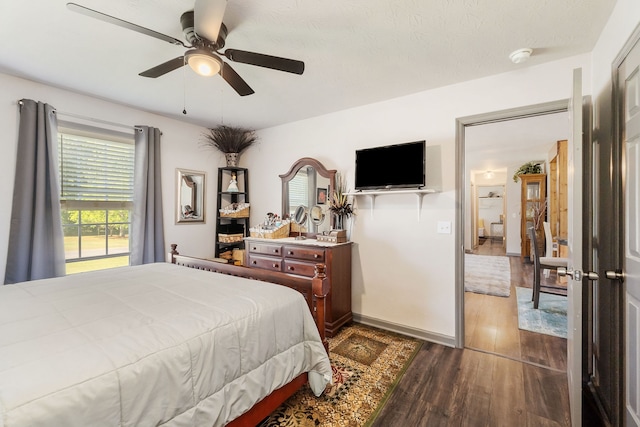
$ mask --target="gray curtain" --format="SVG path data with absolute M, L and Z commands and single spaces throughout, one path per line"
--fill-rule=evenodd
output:
M 31 100 L 23 99 L 21 103 L 16 167 L 8 252 L 5 279 L 6 284 L 65 275 L 65 260 L 59 191 L 59 170 L 57 146 L 57 121 L 54 107 L 47 104 Z
M 144 126 L 136 126 L 135 139 L 134 203 L 134 208 L 131 233 L 132 249 L 130 257 L 130 265 L 136 265 L 165 261 L 161 181 L 160 152 L 160 146 L 161 132 L 156 128 Z

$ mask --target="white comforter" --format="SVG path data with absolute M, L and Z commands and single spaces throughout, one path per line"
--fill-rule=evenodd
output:
M 0 427 L 35 426 L 203 426 L 222 425 L 245 412 L 265 396 L 303 372 L 309 371 L 309 382 L 317 396 L 331 378 L 331 366 L 304 298 L 297 292 L 285 287 L 160 263 L 145 266 L 129 267 L 0 287 Z

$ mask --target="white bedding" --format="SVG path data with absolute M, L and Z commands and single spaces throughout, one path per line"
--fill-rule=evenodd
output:
M 303 372 L 309 371 L 309 383 L 318 396 L 331 378 L 330 363 L 305 300 L 298 292 L 285 287 L 163 263 L 74 275 L 0 287 L 0 427 L 35 426 L 207 426 L 222 425 L 247 411 L 259 400 Z

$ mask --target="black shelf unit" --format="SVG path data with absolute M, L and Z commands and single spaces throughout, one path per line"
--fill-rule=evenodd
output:
M 241 218 L 237 218 L 221 216 L 220 210 L 234 203 L 249 203 L 248 169 L 239 167 L 219 167 L 218 172 L 217 205 L 216 216 L 215 247 L 215 257 L 218 258 L 222 252 L 236 248 L 244 250 L 244 240 L 230 243 L 220 242 L 219 234 L 238 234 L 242 233 L 245 238 L 249 235 L 249 217 Z M 233 172 L 235 172 L 239 191 L 230 192 L 222 189 L 228 187 Z

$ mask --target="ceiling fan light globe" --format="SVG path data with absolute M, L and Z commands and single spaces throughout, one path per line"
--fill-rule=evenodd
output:
M 190 51 L 186 53 L 186 60 L 190 67 L 199 75 L 206 77 L 212 76 L 219 73 L 222 66 L 222 62 L 218 56 L 210 52 L 203 49 L 195 49 L 197 50 Z
M 198 64 L 194 66 L 198 69 L 195 71 L 199 74 L 203 76 L 211 76 L 215 74 L 214 70 L 213 69 L 210 64 L 206 61 L 198 61 Z

